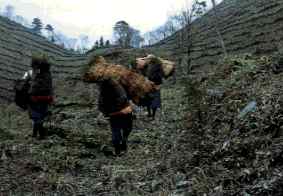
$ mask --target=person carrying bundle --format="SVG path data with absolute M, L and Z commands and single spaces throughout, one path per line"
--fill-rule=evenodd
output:
M 143 70 L 142 73 L 145 76 L 157 86 L 157 91 L 151 93 L 151 97 L 153 98 L 149 104 L 147 106 L 148 117 L 152 119 L 150 120 L 154 120 L 155 119 L 155 115 L 158 108 L 161 108 L 161 92 L 160 88 L 163 81 L 162 80 L 163 76 L 162 63 L 158 58 L 152 58 L 148 64 L 144 67 L 139 67 Z
M 161 95 L 160 88 L 163 81 L 163 78 L 166 78 L 170 76 L 174 73 L 175 65 L 170 61 L 164 60 L 153 55 L 149 55 L 143 58 L 137 58 L 133 66 L 135 70 L 140 73 L 146 77 L 156 85 L 157 89 L 157 91 L 151 93 L 150 95 L 152 99 L 148 102 L 147 106 L 148 116 L 152 120 L 156 119 L 155 118 L 156 112 L 158 108 L 161 108 Z
M 130 134 L 132 130 L 133 120 L 132 109 L 126 92 L 122 85 L 121 85 L 116 81 L 112 79 L 109 79 L 98 82 L 100 94 L 99 95 L 99 102 L 98 107 L 99 111 L 103 113 L 106 117 L 110 117 L 109 118 L 112 134 L 112 143 L 114 147 L 116 156 L 117 155 L 118 157 L 121 153 L 121 151 L 127 151 L 127 141 Z
M 123 66 L 111 64 L 106 62 L 104 58 L 100 56 L 95 56 L 90 60 L 88 69 L 83 76 L 83 80 L 90 83 L 92 82 L 98 84 L 100 93 L 99 98 L 98 108 L 104 115 L 109 118 L 112 134 L 112 143 L 114 147 L 116 156 L 120 156 L 121 151 L 127 151 L 127 141 L 130 134 L 132 130 L 133 120 L 132 107 L 130 103 L 131 101 L 137 105 L 142 105 L 145 99 L 149 93 L 156 91 L 156 88 L 154 84 L 145 78 L 143 76 L 132 71 Z

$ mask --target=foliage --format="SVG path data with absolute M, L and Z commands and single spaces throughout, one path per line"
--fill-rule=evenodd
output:
M 13 18 L 15 9 L 12 5 L 7 5 L 4 9 L 3 16 L 8 18 L 11 19 Z
M 99 40 L 96 40 L 92 48 L 92 49 L 96 50 L 99 49 L 109 48 L 110 46 L 110 41 L 108 40 L 104 41 L 104 39 L 102 35 Z
M 168 17 L 165 23 L 153 30 L 144 34 L 145 40 L 145 45 L 151 45 L 156 43 L 167 38 L 168 37 L 180 31 L 186 33 L 188 24 L 189 24 L 194 20 L 203 14 L 206 10 L 206 0 L 195 0 L 197 1 L 193 1 L 193 3 L 191 7 L 184 7 L 179 11 Z M 184 40 L 185 34 L 180 41 L 183 42 Z
M 97 40 L 95 43 L 95 47 L 94 45 L 95 48 L 99 48 L 99 42 Z
M 33 27 L 32 29 L 35 33 L 40 34 L 41 34 L 41 32 L 43 25 L 40 19 L 38 18 L 34 18 L 32 23 Z
M 104 47 L 104 41 L 103 36 L 101 36 L 99 42 L 99 47 Z
M 227 57 L 212 71 L 208 70 L 185 76 L 183 84 L 179 80 L 176 85 L 172 86 L 165 82 L 161 90 L 162 96 L 162 110 L 158 113 L 155 121 L 147 121 L 145 109 L 136 108 L 136 119 L 134 123 L 134 129 L 129 139 L 129 151 L 121 157 L 107 157 L 102 149 L 108 148 L 111 141 L 111 133 L 108 121 L 97 112 L 96 103 L 98 90 L 95 86 L 85 84 L 80 81 L 67 78 L 63 78 L 56 82 L 56 102 L 52 109 L 53 116 L 44 124 L 48 130 L 49 136 L 43 141 L 34 140 L 29 137 L 31 126 L 26 114 L 21 113 L 13 107 L 4 106 L 0 108 L 2 112 L 0 134 L 0 152 L 3 156 L 0 160 L 0 193 L 11 190 L 11 184 L 15 193 L 35 194 L 39 190 L 47 194 L 55 192 L 60 195 L 204 195 L 282 195 L 282 141 L 283 135 L 282 100 L 282 74 L 274 74 L 271 68 L 273 59 L 268 56 L 257 57 L 247 54 Z M 135 56 L 139 56 L 143 52 L 149 52 L 135 49 L 115 51 L 115 56 L 106 55 L 114 61 Z M 257 102 L 255 110 L 246 114 L 243 118 L 238 118 L 239 114 L 253 99 Z M 239 80 L 233 84 L 229 84 L 233 76 L 235 71 Z M 30 183 L 32 179 L 35 183 Z
M 47 24 L 45 28 L 47 30 L 51 32 L 55 31 L 54 30 L 54 28 L 49 24 Z
M 142 38 L 140 35 L 140 31 L 137 30 L 132 27 L 125 21 L 120 21 L 116 22 L 113 28 L 114 36 L 115 41 L 117 45 L 123 48 L 135 47 L 139 47 L 143 39 Z
M 48 37 L 50 41 L 54 43 L 55 42 L 55 38 L 54 35 L 55 37 L 54 30 L 54 29 L 52 25 L 48 24 L 45 26 L 45 31 L 46 29 L 48 33 Z
M 108 40 L 106 40 L 105 45 L 106 49 L 108 47 L 110 47 L 110 41 Z
M 241 82 L 240 80 L 244 77 L 251 77 L 256 74 L 258 68 L 259 62 L 260 59 L 256 58 L 249 54 L 242 54 L 244 55 L 229 56 L 224 58 L 221 64 L 223 64 L 224 72 L 229 75 L 230 81 L 226 84 L 231 85 L 235 85 L 235 83 L 237 83 Z
M 125 48 L 130 46 L 130 44 L 131 36 L 132 36 L 130 27 L 128 23 L 124 21 L 117 21 L 113 29 L 114 31 L 114 36 L 116 40 L 116 43 L 120 46 Z

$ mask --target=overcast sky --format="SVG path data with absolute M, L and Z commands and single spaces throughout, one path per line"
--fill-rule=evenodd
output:
M 25 17 L 30 21 L 35 17 L 39 17 L 43 22 L 45 24 L 50 23 L 57 29 L 70 36 L 76 37 L 81 34 L 88 34 L 90 37 L 103 35 L 110 36 L 112 33 L 112 28 L 115 23 L 120 20 L 125 20 L 132 26 L 144 32 L 151 30 L 155 27 L 164 23 L 168 15 L 181 8 L 186 0 L 0 0 L 0 7 L 3 9 L 7 4 L 14 5 L 16 13 Z

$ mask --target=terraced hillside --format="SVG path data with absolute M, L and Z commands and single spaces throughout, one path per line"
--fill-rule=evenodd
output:
M 0 74 L 1 95 L 6 99 L 13 93 L 9 89 L 13 80 L 29 67 L 31 50 L 46 51 L 54 60 L 53 72 L 56 79 L 55 89 L 56 99 L 55 104 L 50 107 L 50 114 L 44 124 L 48 134 L 47 138 L 39 141 L 30 136 L 32 127 L 27 112 L 23 112 L 13 104 L 0 104 L 0 195 L 81 195 L 114 196 L 118 195 L 183 196 L 187 195 L 196 196 L 279 196 L 283 195 L 283 98 L 282 94 L 283 84 L 283 69 L 274 57 L 265 54 L 276 50 L 281 38 L 276 41 L 282 35 L 269 32 L 280 32 L 282 3 L 274 0 L 225 0 L 220 6 L 222 22 L 222 29 L 230 53 L 258 52 L 265 55 L 244 55 L 227 59 L 211 69 L 207 69 L 204 73 L 194 72 L 181 79 L 177 77 L 176 83 L 165 82 L 161 88 L 162 109 L 158 111 L 155 121 L 150 121 L 146 116 L 146 109 L 135 107 L 135 117 L 133 130 L 129 138 L 129 148 L 127 153 L 120 157 L 110 156 L 111 144 L 111 133 L 108 121 L 99 112 L 97 106 L 97 89 L 95 84 L 85 84 L 72 75 L 77 74 L 87 58 L 73 54 L 49 43 L 41 37 L 32 34 L 20 26 L 0 18 Z M 198 35 L 203 41 L 195 41 L 194 56 L 194 65 L 207 65 L 219 59 L 221 54 L 212 25 L 208 26 L 209 13 L 195 25 L 203 30 Z M 126 65 L 135 57 L 151 52 L 160 55 L 163 51 L 163 57 L 179 57 L 182 53 L 181 49 L 176 48 L 176 40 L 172 37 L 153 48 L 141 50 L 115 50 L 91 51 L 86 55 L 99 54 L 103 55 L 110 61 Z M 257 33 L 262 33 L 265 38 L 261 38 Z M 274 65 L 279 65 L 279 70 L 274 69 Z M 197 51 L 204 53 L 197 57 Z M 201 46 L 197 50 L 196 43 Z
M 225 0 L 216 8 L 219 15 L 218 24 L 229 54 L 251 53 L 256 54 L 269 54 L 281 49 L 283 42 L 283 0 Z M 193 25 L 193 37 L 192 58 L 192 65 L 195 66 L 207 65 L 217 62 L 221 57 L 222 53 L 220 44 L 217 39 L 217 35 L 214 26 L 215 22 L 212 11 L 210 11 L 203 17 L 195 21 Z M 177 33 L 154 46 L 155 48 L 170 51 L 173 57 L 178 58 L 187 52 L 185 46 L 186 41 L 181 44 L 182 47 L 178 44 L 180 39 L 181 32 L 177 32 Z
M 33 33 L 26 28 L 20 25 L 5 18 L 0 17 L 0 102 L 9 101 L 13 96 L 13 83 L 15 79 L 21 77 L 24 71 L 28 70 L 30 66 L 31 56 L 33 52 L 42 52 L 47 53 L 50 57 L 53 65 L 52 70 L 54 77 L 56 78 L 64 76 L 69 76 L 75 73 L 80 69 L 80 65 L 84 64 L 86 58 L 82 55 L 75 54 L 49 42 L 44 38 L 40 36 Z
M 253 53 L 260 54 L 268 54 L 280 50 L 283 43 L 283 2 L 279 0 L 224 0 L 217 8 L 219 16 L 218 24 L 222 34 L 229 54 Z M 31 53 L 35 51 L 44 51 L 50 55 L 54 65 L 52 70 L 55 76 L 61 75 L 68 76 L 76 72 L 80 69 L 81 65 L 85 63 L 86 57 L 81 55 L 75 54 L 49 42 L 46 39 L 31 32 L 26 28 L 16 23 L 1 17 L 0 18 L 0 97 L 1 103 L 4 100 L 10 100 L 13 94 L 12 87 L 13 82 L 16 78 L 20 77 L 23 72 L 29 68 Z M 210 65 L 216 63 L 222 56 L 221 48 L 214 28 L 215 23 L 213 13 L 208 12 L 205 16 L 195 21 L 193 27 L 193 32 L 192 65 L 195 66 Z M 179 45 L 181 31 L 177 33 L 152 47 L 146 49 L 165 57 L 170 57 L 174 60 L 179 60 L 186 52 L 185 44 L 186 40 Z M 110 58 L 116 59 L 115 54 L 111 52 Z M 141 50 L 138 53 L 144 54 L 146 52 Z

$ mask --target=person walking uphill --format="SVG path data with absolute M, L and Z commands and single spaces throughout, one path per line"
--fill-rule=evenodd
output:
M 43 55 L 33 56 L 31 64 L 32 69 L 25 73 L 23 79 L 29 80 L 30 86 L 28 92 L 29 97 L 28 108 L 29 113 L 33 123 L 33 132 L 32 137 L 37 137 L 39 132 L 39 139 L 44 139 L 46 135 L 43 125 L 44 120 L 48 113 L 48 106 L 54 101 L 53 94 L 52 78 L 50 70 L 50 64 L 47 59 L 47 57 Z
M 99 82 L 98 84 L 100 92 L 98 108 L 105 116 L 109 117 L 110 124 L 112 133 L 112 141 L 115 151 L 115 153 L 118 157 L 121 153 L 121 151 L 127 151 L 127 143 L 128 137 L 132 129 L 133 123 L 132 108 L 128 99 L 126 91 L 123 86 L 113 79 L 108 79 Z
M 156 57 L 152 55 L 149 55 L 145 58 L 147 58 L 148 63 L 142 64 L 141 65 L 137 64 L 136 67 L 137 70 L 155 84 L 157 89 L 156 91 L 150 94 L 151 98 L 152 98 L 150 102 L 147 105 L 148 117 L 152 119 L 153 120 L 155 119 L 155 115 L 158 108 L 161 108 L 161 95 L 160 88 L 163 81 L 162 82 L 163 75 L 162 62 Z

